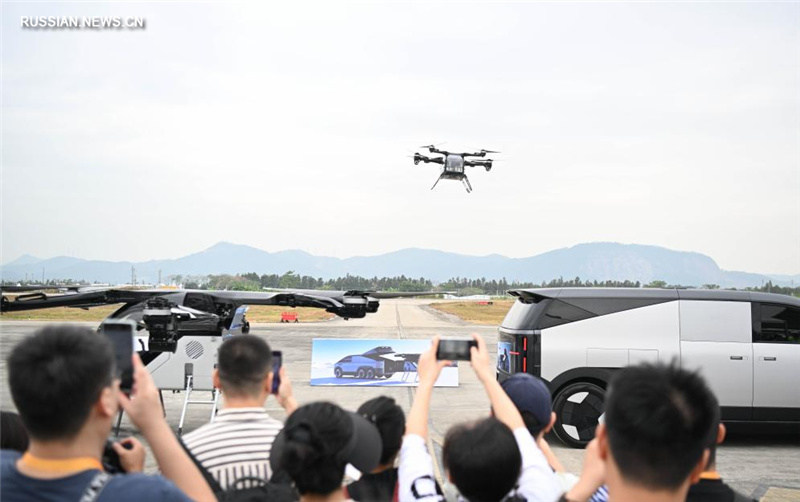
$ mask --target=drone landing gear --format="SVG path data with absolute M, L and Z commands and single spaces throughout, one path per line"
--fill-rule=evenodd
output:
M 433 190 L 438 183 L 442 178 L 441 174 L 439 178 L 437 178 L 437 179 L 433 186 L 432 186 L 431 190 Z
M 472 189 L 471 185 L 466 175 L 464 175 L 463 179 L 462 177 L 462 182 L 467 192 L 467 193 L 471 193 Z
M 191 394 L 193 390 L 192 382 L 193 378 L 193 375 L 186 375 L 186 388 L 184 389 L 185 397 L 178 427 L 178 435 L 181 436 L 186 413 L 189 404 L 213 404 L 210 417 L 210 422 L 213 422 L 217 412 L 219 393 L 219 389 L 212 389 L 212 400 L 191 400 Z

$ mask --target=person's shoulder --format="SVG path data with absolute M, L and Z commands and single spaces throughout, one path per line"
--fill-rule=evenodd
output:
M 196 429 L 181 436 L 181 440 L 188 446 L 192 441 L 204 436 L 215 431 L 215 423 L 206 423 Z
M 6 479 L 10 476 L 17 475 L 16 462 L 21 456 L 20 452 L 13 450 L 0 450 L 0 477 Z
M 521 454 L 524 458 L 529 452 L 540 451 L 535 439 L 528 429 L 525 426 L 514 429 L 512 432 Z
M 0 452 L 0 465 L 4 466 L 8 464 L 11 464 L 21 457 L 21 453 L 15 450 L 2 449 Z
M 284 425 L 281 421 L 277 419 L 267 415 L 264 420 L 265 423 L 273 427 L 278 427 L 276 428 L 282 429 Z
M 691 486 L 687 494 L 686 502 L 720 502 L 724 501 L 745 502 L 750 502 L 756 500 L 751 497 L 746 496 L 736 491 L 721 479 L 701 479 L 699 482 Z
M 186 501 L 190 500 L 176 485 L 162 476 L 134 473 L 114 476 L 102 492 L 103 496 L 99 502 L 112 501 L 124 502 L 146 500 L 150 502 L 157 502 L 163 500 Z

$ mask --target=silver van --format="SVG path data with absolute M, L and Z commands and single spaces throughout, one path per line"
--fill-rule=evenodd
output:
M 682 367 L 700 370 L 719 399 L 723 420 L 727 422 L 800 422 L 800 299 L 779 294 L 717 290 L 595 288 L 516 289 L 508 293 L 518 298 L 499 327 L 497 375 L 501 381 L 516 372 L 526 372 L 544 379 L 549 385 L 558 419 L 554 431 L 563 442 L 573 447 L 584 447 L 593 437 L 595 428 L 604 413 L 604 396 L 609 380 L 618 368 L 639 363 L 678 360 Z

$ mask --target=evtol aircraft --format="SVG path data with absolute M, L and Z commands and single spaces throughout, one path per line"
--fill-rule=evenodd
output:
M 345 319 L 364 317 L 368 314 L 377 312 L 381 298 L 413 297 L 440 293 L 405 293 L 361 291 L 283 290 L 271 292 L 146 289 L 142 290 L 111 288 L 77 288 L 61 294 L 48 294 L 43 291 L 21 294 L 12 299 L 3 294 L 0 303 L 0 313 L 61 307 L 88 308 L 104 305 L 122 305 L 104 320 L 132 320 L 137 326 L 138 352 L 160 390 L 186 391 L 184 406 L 179 427 L 181 431 L 187 405 L 196 402 L 216 405 L 218 393 L 213 388 L 212 373 L 217 361 L 217 349 L 225 337 L 250 331 L 245 315 L 250 305 L 266 305 L 321 308 Z M 213 392 L 213 401 L 190 401 L 191 390 L 209 390 Z

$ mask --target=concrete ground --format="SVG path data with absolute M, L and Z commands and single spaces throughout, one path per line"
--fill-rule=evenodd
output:
M 414 388 L 310 387 L 311 341 L 315 338 L 429 339 L 436 334 L 453 337 L 477 333 L 485 337 L 491 350 L 496 347 L 496 326 L 472 326 L 454 317 L 426 307 L 427 300 L 382 300 L 379 312 L 363 319 L 341 320 L 310 324 L 275 324 L 253 325 L 251 333 L 264 337 L 274 349 L 283 351 L 284 364 L 293 382 L 295 395 L 301 404 L 317 400 L 328 400 L 354 411 L 362 402 L 380 395 L 392 396 L 408 413 L 414 396 Z M 776 432 L 770 428 L 757 432 L 732 430 L 718 452 L 718 467 L 725 481 L 740 491 L 765 501 L 800 501 L 800 429 Z M 468 363 L 459 366 L 460 387 L 435 389 L 432 404 L 430 426 L 432 448 L 439 458 L 444 436 L 449 427 L 456 423 L 485 416 L 489 409 L 488 399 Z M 45 323 L 29 322 L 0 322 L 0 405 L 4 411 L 15 409 L 8 394 L 5 360 L 14 344 Z M 569 472 L 580 473 L 583 452 L 565 447 L 555 438 L 550 438 L 551 445 Z M 188 410 L 184 433 L 209 421 L 211 407 L 205 405 L 193 405 Z M 177 428 L 184 395 L 164 392 L 168 422 Z M 271 397 L 266 406 L 272 416 L 284 420 L 283 411 Z M 123 435 L 136 434 L 127 420 L 123 420 Z M 192 398 L 201 399 L 210 397 L 210 393 L 198 392 Z M 150 455 L 147 470 L 156 470 Z

